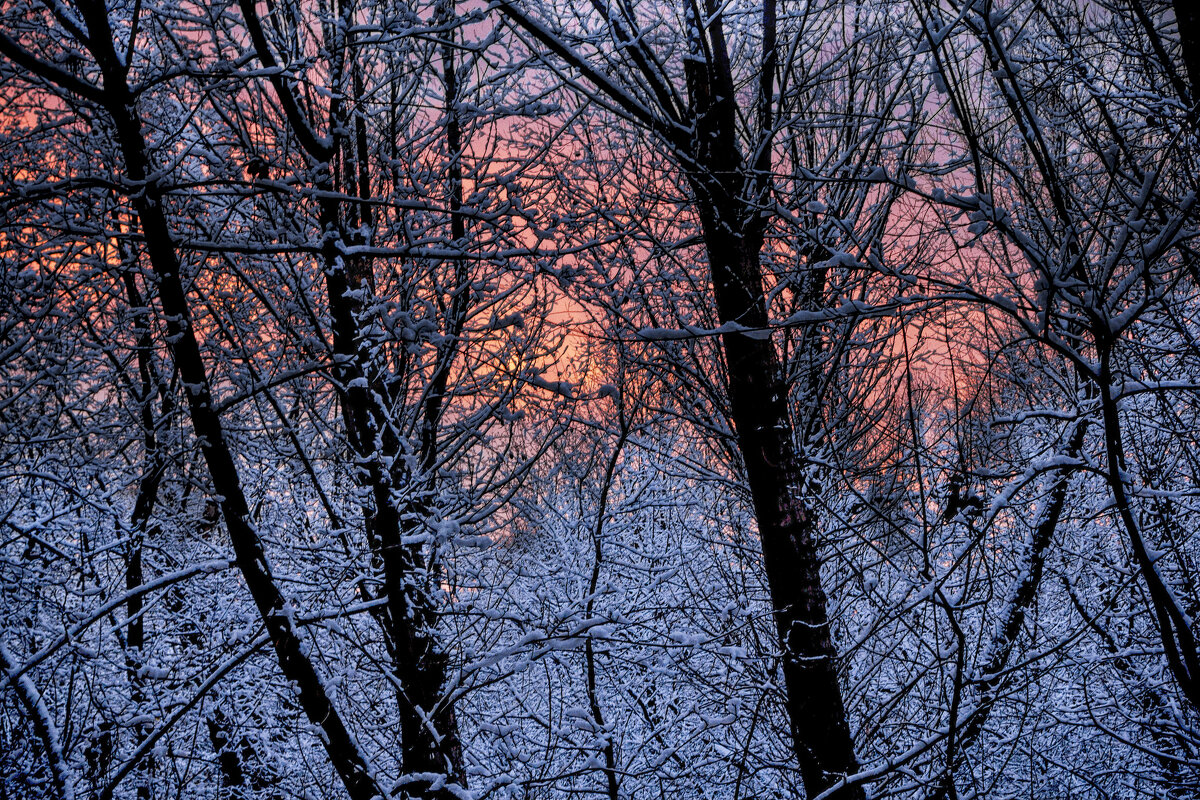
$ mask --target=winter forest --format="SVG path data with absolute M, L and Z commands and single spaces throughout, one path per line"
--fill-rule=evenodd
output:
M 0 800 L 755 800 L 1200 798 L 1200 5 L 1188 0 L 0 0 Z

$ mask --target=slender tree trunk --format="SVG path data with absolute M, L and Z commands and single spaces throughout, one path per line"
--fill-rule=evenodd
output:
M 413 655 L 408 663 L 398 665 L 410 685 L 421 686 L 419 712 L 431 715 L 434 731 L 429 731 L 429 722 L 416 727 L 417 719 L 405 719 L 405 740 L 413 743 L 404 752 L 406 774 L 422 771 L 444 772 L 458 786 L 466 787 L 462 748 L 454 706 L 444 698 L 449 660 L 438 644 L 433 627 L 435 619 L 427 591 L 436 566 L 420 563 L 420 553 L 415 551 L 413 560 L 421 569 L 413 579 L 421 581 L 419 588 L 424 607 L 421 628 L 414 630 Z M 449 305 L 450 315 L 422 409 L 419 473 L 403 476 L 417 490 L 399 516 L 404 537 L 420 533 L 426 499 L 434 494 L 441 416 L 468 309 L 470 285 L 466 259 L 459 259 L 454 264 L 455 283 Z M 444 89 L 445 133 L 449 219 L 452 248 L 465 247 L 466 223 L 462 210 L 463 194 L 463 152 L 454 38 L 456 15 L 454 0 L 438 0 L 435 9 L 435 21 L 443 27 L 440 51 Z M 449 791 L 431 795 L 449 800 Z
M 1160 637 L 1170 670 L 1182 692 L 1194 709 L 1200 710 L 1200 654 L 1191 621 L 1176 596 L 1159 571 L 1159 553 L 1152 556 L 1136 519 L 1127 486 L 1129 480 L 1122 436 L 1119 402 L 1113 393 L 1114 381 L 1111 363 L 1111 344 L 1100 344 L 1100 374 L 1098 379 L 1107 461 L 1107 478 L 1117 512 L 1129 538 L 1132 551 L 1149 591 Z
M 411 531 L 393 496 L 409 475 L 404 471 L 400 440 L 384 398 L 391 397 L 386 380 L 372 364 L 373 342 L 363 335 L 363 320 L 367 310 L 365 299 L 375 292 L 370 257 L 346 255 L 345 247 L 353 241 L 343 221 L 342 195 L 370 199 L 370 172 L 366 164 L 366 137 L 360 119 L 351 124 L 345 117 L 341 99 L 330 103 L 331 141 L 319 139 L 284 77 L 275 74 L 271 80 L 294 134 L 307 155 L 316 162 L 332 162 L 340 153 L 345 166 L 341 188 L 326 170 L 317 185 L 327 196 L 320 201 L 319 218 L 324 234 L 321 254 L 330 306 L 335 360 L 333 369 L 350 446 L 357 462 L 356 481 L 370 493 L 371 501 L 363 507 L 368 542 L 382 567 L 388 612 L 379 616 L 393 661 L 401 730 L 401 763 L 405 781 L 398 790 L 406 797 L 451 798 L 456 794 L 447 784 L 466 786 L 454 707 L 444 699 L 448 659 L 436 639 L 436 614 L 429 592 L 430 573 L 419 546 L 404 541 Z M 259 59 L 269 68 L 278 67 L 252 1 L 241 0 L 240 6 Z M 370 203 L 349 203 L 349 211 L 362 226 L 371 227 Z M 361 94 L 361 83 L 351 66 L 352 89 Z M 347 41 L 347 58 L 353 59 L 353 41 Z M 340 131 L 353 131 L 353 136 L 343 136 Z M 347 17 L 344 29 L 353 27 Z
M 760 257 L 762 233 L 742 227 L 746 210 L 729 201 L 738 195 L 714 182 L 694 187 L 703 198 L 699 204 L 720 323 L 735 323 L 758 331 L 723 334 L 731 410 L 762 544 L 764 563 L 783 659 L 787 704 L 795 752 L 808 796 L 813 797 L 859 769 L 837 675 L 837 652 L 832 640 L 817 546 L 817 517 L 805 495 L 807 485 L 795 447 L 786 386 L 775 347 L 766 331 L 768 321 Z M 840 798 L 863 798 L 863 788 L 853 784 L 835 794 Z
M 662 82 L 639 41 L 628 42 L 630 57 L 655 97 L 656 112 L 641 105 L 618 82 L 574 50 L 550 27 L 527 14 L 522 4 L 497 0 L 496 7 L 550 51 L 578 69 L 585 79 L 667 147 L 687 176 L 706 247 L 719 321 L 760 329 L 749 333 L 723 334 L 731 411 L 763 548 L 764 562 L 784 663 L 787 703 L 795 752 L 809 797 L 819 794 L 859 770 L 837 674 L 837 653 L 832 641 L 816 543 L 817 518 L 807 501 L 803 465 L 795 450 L 786 386 L 778 356 L 768 334 L 764 279 L 760 263 L 769 199 L 777 65 L 776 2 L 762 2 L 763 34 L 755 118 L 758 138 L 750 161 L 744 161 L 737 132 L 743 126 L 736 100 L 744 89 L 735 84 L 723 30 L 722 5 L 714 0 L 683 3 L 688 51 L 682 60 L 688 108 L 681 108 L 676 91 Z M 594 6 L 620 37 L 627 33 L 619 14 L 607 14 L 603 3 Z M 841 799 L 857 800 L 866 794 L 857 782 L 834 793 Z
M 134 198 L 149 255 L 157 276 L 169 341 L 187 396 L 191 419 L 213 482 L 239 566 L 270 636 L 284 674 L 297 685 L 300 701 L 310 721 L 324 731 L 323 742 L 348 792 L 356 800 L 369 800 L 381 794 L 352 738 L 326 693 L 321 679 L 309 660 L 292 619 L 291 608 L 276 585 L 241 488 L 236 462 L 227 446 L 220 421 L 214 409 L 209 384 L 180 277 L 175 252 L 161 204 L 161 194 L 153 182 L 148 182 L 144 191 Z M 138 121 L 116 111 L 117 125 L 129 177 L 135 182 L 146 182 L 144 145 Z M 112 104 L 118 109 L 132 108 L 132 98 L 124 97 Z
M 976 669 L 973 681 L 980 690 L 981 698 L 959 735 L 957 747 L 958 755 L 949 754 L 947 767 L 942 779 L 929 797 L 933 800 L 944 800 L 952 793 L 956 770 L 966 753 L 973 748 L 988 721 L 999 695 L 999 691 L 1006 682 L 1004 673 L 1027 615 L 1037 595 L 1044 571 L 1046 555 L 1065 506 L 1068 484 L 1074 469 L 1064 468 L 1058 471 L 1018 566 L 1018 578 L 1009 595 L 1009 601 L 985 653 L 985 660 Z M 1058 452 L 1059 456 L 1074 459 L 1080 452 L 1087 426 L 1086 419 L 1076 423 L 1067 443 Z
M 389 411 L 380 404 L 387 388 L 371 364 L 370 343 L 363 341 L 360 331 L 365 308 L 362 298 L 372 292 L 369 264 L 343 257 L 340 237 L 329 236 L 323 254 L 333 331 L 333 350 L 337 357 L 334 373 L 338 383 L 349 442 L 358 465 L 356 481 L 370 491 L 372 502 L 362 510 L 372 546 L 382 565 L 387 599 L 387 637 L 391 643 L 401 730 L 401 767 L 409 781 L 401 788 L 407 797 L 453 798 L 450 788 L 432 788 L 448 782 L 465 786 L 454 707 L 442 701 L 446 676 L 446 658 L 436 642 L 436 615 L 428 590 L 429 570 L 418 545 L 405 543 L 406 536 L 417 532 L 419 521 L 407 522 L 392 495 L 407 476 L 403 470 L 394 473 L 384 462 L 404 463 Z M 325 230 L 340 230 L 340 210 L 337 201 L 323 201 L 321 216 Z
M 143 472 L 130 521 L 132 539 L 126 557 L 126 589 L 131 592 L 126 608 L 128 624 L 126 630 L 126 665 L 130 683 L 131 700 L 141 716 L 148 698 L 141 670 L 145 663 L 146 638 L 142 594 L 132 592 L 145 582 L 143 563 L 144 541 L 149 532 L 149 521 L 157 501 L 165 464 L 158 446 L 152 402 L 157 394 L 158 384 L 151 358 L 152 341 L 147 309 L 132 273 L 127 271 L 123 277 L 128 302 L 134 311 L 139 387 L 133 398 L 138 402 L 145 452 Z M 154 765 L 153 755 L 149 755 L 140 763 L 136 778 L 138 800 L 148 800 L 152 796 Z M 135 740 L 139 746 L 153 730 L 150 722 L 141 722 L 134 726 Z M 164 395 L 164 414 L 170 411 L 169 396 Z
M 306 654 L 292 619 L 290 604 L 285 600 L 274 581 L 261 541 L 249 518 L 249 510 L 240 483 L 236 462 L 227 446 L 220 421 L 214 409 L 206 371 L 192 325 L 174 251 L 156 187 L 150 182 L 143 193 L 134 199 L 149 254 L 156 272 L 172 352 L 186 391 L 191 419 L 213 482 L 239 566 L 261 616 L 269 632 L 284 674 L 297 685 L 301 704 L 312 723 L 323 729 L 325 746 L 350 795 L 357 800 L 370 800 L 380 793 L 354 741 L 328 697 L 321 680 Z M 136 182 L 145 181 L 145 153 L 138 123 L 130 117 L 116 121 L 130 178 Z
M 16 676 L 17 665 L 11 656 L 2 638 L 0 638 L 0 669 L 10 687 L 18 697 L 30 721 L 49 766 L 55 795 L 62 800 L 74 800 L 74 776 L 62 748 L 62 740 L 49 710 L 31 678 L 27 675 Z
M 338 381 L 345 388 L 342 400 L 352 447 L 359 462 L 358 483 L 370 490 L 373 503 L 363 511 L 383 567 L 388 609 L 388 636 L 393 646 L 393 671 L 400 686 L 398 697 L 400 715 L 402 769 L 406 775 L 416 776 L 403 790 L 412 797 L 453 797 L 448 789 L 432 790 L 440 782 L 431 776 L 440 775 L 461 786 L 465 780 L 453 706 L 442 701 L 446 674 L 446 656 L 437 645 L 435 630 L 436 617 L 428 589 L 429 571 L 418 545 L 404 543 L 406 527 L 393 497 L 395 486 L 392 473 L 383 464 L 384 459 L 401 461 L 397 448 L 381 452 L 380 445 L 395 437 L 375 433 L 390 430 L 389 421 L 378 404 L 380 381 L 367 379 L 368 364 L 355 344 L 361 305 L 345 280 L 343 270 L 326 269 L 334 329 L 334 353 L 348 357 L 339 360 Z
M 705 26 L 691 19 L 693 59 L 685 62 L 691 110 L 696 121 L 691 155 L 702 169 L 690 178 L 707 252 L 719 323 L 735 323 L 755 331 L 725 333 L 722 337 L 727 366 L 730 406 L 762 544 L 764 563 L 783 659 L 787 704 L 795 752 L 807 794 L 813 798 L 859 768 L 838 679 L 838 657 L 832 638 L 817 549 L 817 515 L 805 496 L 807 485 L 796 449 L 782 366 L 771 339 L 761 258 L 766 224 L 762 211 L 769 191 L 770 147 L 763 142 L 753 165 L 744 164 L 736 134 L 738 126 L 735 88 L 720 17 Z M 772 124 L 774 3 L 764 4 L 764 76 L 760 85 L 759 125 L 766 137 Z M 836 792 L 835 797 L 853 800 L 864 797 L 863 787 L 855 783 Z
M 595 599 L 604 558 L 603 542 L 609 499 L 622 451 L 629 434 L 629 430 L 623 398 L 618 397 L 616 401 L 620 427 L 620 432 L 605 467 L 596 509 L 596 517 L 592 531 L 594 561 L 587 590 L 587 599 L 585 605 L 585 618 L 592 619 L 595 606 Z M 606 729 L 607 725 L 597 689 L 597 669 L 595 648 L 592 637 L 588 636 L 585 642 L 586 689 L 592 718 L 603 740 L 602 751 L 604 758 L 603 771 L 608 800 L 620 800 L 620 783 L 617 770 L 616 753 L 612 734 Z
M 1146 720 L 1169 719 L 1175 715 L 1176 704 L 1153 684 L 1146 681 L 1146 675 L 1128 658 L 1129 649 L 1121 647 L 1111 633 L 1085 607 L 1068 578 L 1063 576 L 1062 581 L 1072 604 L 1085 622 L 1099 637 L 1110 657 L 1110 663 L 1129 680 L 1131 686 L 1140 687 L 1135 693 L 1138 706 Z M 1158 750 L 1156 754 L 1167 790 L 1164 797 L 1173 800 L 1196 796 L 1189 790 L 1188 781 L 1195 787 L 1197 771 L 1192 760 L 1186 756 L 1189 749 L 1188 736 L 1172 735 L 1151 721 L 1150 736 Z M 1189 767 L 1185 773 L 1184 765 Z

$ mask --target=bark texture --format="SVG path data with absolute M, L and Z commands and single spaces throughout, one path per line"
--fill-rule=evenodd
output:
M 787 706 L 796 756 L 808 795 L 812 798 L 859 769 L 839 684 L 837 652 L 831 637 L 826 594 L 821 580 L 816 513 L 806 499 L 804 471 L 794 445 L 794 433 L 788 410 L 787 392 L 777 354 L 769 338 L 735 333 L 723 335 L 732 414 L 762 544 L 764 564 L 783 658 Z M 736 322 L 749 327 L 765 327 L 766 316 L 757 243 L 728 232 L 718 217 L 706 225 L 706 240 L 721 323 Z M 851 785 L 834 794 L 840 798 L 863 798 L 862 787 Z

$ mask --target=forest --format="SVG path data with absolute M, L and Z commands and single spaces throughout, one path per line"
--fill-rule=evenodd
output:
M 0 0 L 0 800 L 867 800 L 1200 799 L 1200 5 L 1187 0 Z

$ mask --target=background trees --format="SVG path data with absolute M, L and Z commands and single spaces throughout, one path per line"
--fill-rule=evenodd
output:
M 11 3 L 2 8 L 0 288 L 0 597 L 2 787 L 10 796 L 168 797 L 565 797 L 1009 796 L 1184 797 L 1196 792 L 1194 460 L 1195 110 L 1182 21 L 1167 4 L 946 3 L 336 4 L 103 4 Z

